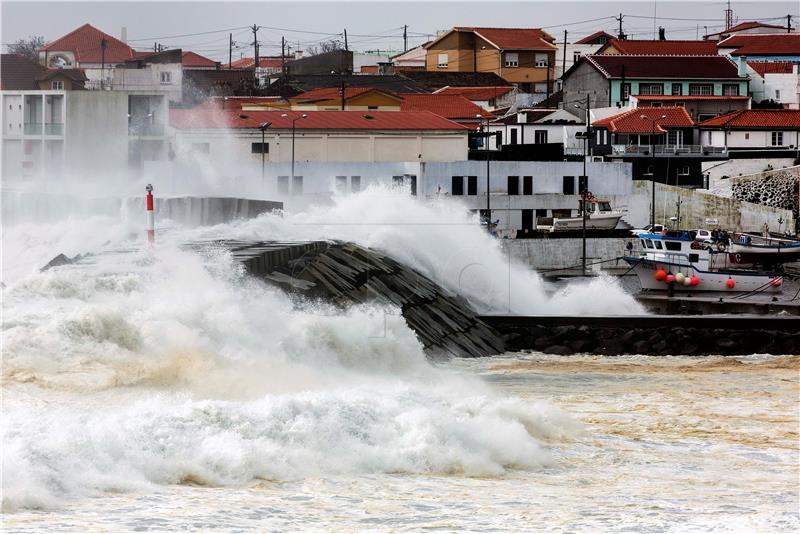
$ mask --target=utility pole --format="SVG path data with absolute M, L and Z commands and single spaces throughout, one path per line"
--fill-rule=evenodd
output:
M 561 77 L 562 81 L 562 90 L 563 88 L 563 78 L 566 71 L 567 44 L 568 31 L 565 28 L 564 33 L 564 45 L 562 59 L 562 73 Z
M 285 39 L 282 35 L 281 42 L 281 61 L 282 67 L 281 72 L 282 76 L 285 72 Z
M 258 85 L 258 79 L 259 57 L 259 47 L 257 37 L 257 32 L 259 28 L 255 23 L 251 28 L 254 38 L 254 80 L 256 85 Z
M 346 27 L 343 32 L 344 38 L 344 45 L 345 51 L 348 51 L 349 49 L 348 45 L 347 32 Z
M 791 14 L 787 14 L 787 33 L 790 33 L 791 31 L 791 22 L 792 16 Z
M 586 205 L 588 189 L 588 177 L 586 169 L 586 165 L 590 132 L 590 96 L 587 92 L 586 99 L 586 129 L 584 139 L 583 170 L 583 177 L 585 185 L 579 192 L 581 196 L 582 230 L 582 275 L 586 277 L 586 229 L 587 207 Z
M 620 39 L 625 39 L 625 36 L 623 32 L 623 28 L 622 25 L 624 16 L 621 12 L 618 17 L 615 17 L 615 20 L 617 20 L 619 24 L 618 37 Z
M 229 33 L 229 69 L 231 69 L 232 61 L 232 50 L 233 44 L 232 33 Z
M 107 41 L 104 37 L 101 40 L 101 81 L 100 85 L 101 91 L 104 87 L 105 75 L 104 76 L 105 62 L 105 52 L 107 45 Z

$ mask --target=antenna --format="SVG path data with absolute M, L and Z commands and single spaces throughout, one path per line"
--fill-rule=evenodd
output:
M 725 10 L 725 30 L 729 30 L 733 25 L 733 11 L 731 7 L 731 1 L 727 0 L 727 7 Z

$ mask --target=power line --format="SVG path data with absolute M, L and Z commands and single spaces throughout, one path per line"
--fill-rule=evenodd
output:
M 235 31 L 236 30 L 249 29 L 245 26 L 243 27 L 236 27 L 210 31 L 187 34 L 167 36 L 153 37 L 142 38 L 132 39 L 128 39 L 128 41 L 145 41 L 176 38 L 188 37 L 218 33 Z

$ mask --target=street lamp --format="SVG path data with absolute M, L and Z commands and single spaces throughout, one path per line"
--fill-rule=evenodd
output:
M 587 92 L 585 108 L 586 116 L 586 129 L 583 136 L 584 140 L 583 159 L 583 179 L 586 186 L 581 188 L 579 192 L 581 197 L 580 206 L 582 221 L 582 276 L 586 277 L 586 221 L 588 216 L 586 203 L 588 194 L 588 177 L 586 169 L 586 165 L 588 153 L 588 144 L 591 133 L 590 120 L 590 96 Z M 580 108 L 580 105 L 574 104 L 574 108 Z
M 492 223 L 490 197 L 490 166 L 489 141 L 490 137 L 489 126 L 489 117 L 485 117 L 486 122 L 485 137 L 486 172 L 486 200 L 487 224 L 487 228 L 490 234 L 492 233 Z M 479 121 L 484 118 L 480 113 L 476 115 Z
M 307 117 L 308 115 L 304 113 L 301 116 L 291 119 L 292 123 L 292 138 L 291 161 L 291 180 L 294 181 L 295 154 L 295 125 L 298 120 L 302 119 Z M 289 115 L 284 113 L 280 116 L 285 117 L 289 117 Z
M 651 133 L 651 157 L 652 167 L 651 182 L 652 186 L 651 191 L 651 231 L 655 224 L 655 208 L 656 210 L 655 201 L 655 130 L 656 124 L 659 120 L 666 119 L 666 115 L 661 115 L 661 117 L 651 119 L 646 114 L 639 115 L 641 120 L 650 120 L 652 124 Z
M 261 132 L 261 170 L 262 188 L 265 176 L 265 131 L 273 124 L 269 121 L 267 121 L 257 126 Z

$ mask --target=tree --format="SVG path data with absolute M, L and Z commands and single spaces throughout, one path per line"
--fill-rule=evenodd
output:
M 7 46 L 9 54 L 15 54 L 23 56 L 33 61 L 38 63 L 38 50 L 45 46 L 46 42 L 44 36 L 30 36 L 26 39 L 21 39 Z
M 342 43 L 335 39 L 320 42 L 318 46 L 317 45 L 309 46 L 307 49 L 308 56 L 312 56 L 322 54 L 339 50 L 343 49 Z

